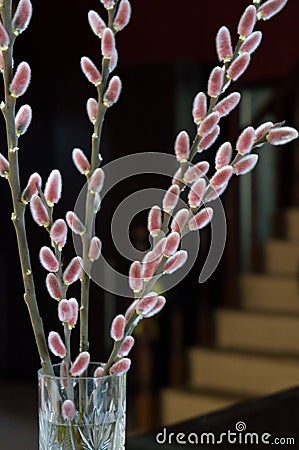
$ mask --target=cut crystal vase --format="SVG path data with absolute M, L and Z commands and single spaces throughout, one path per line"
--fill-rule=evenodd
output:
M 61 365 L 54 365 L 54 376 L 45 375 L 41 369 L 38 371 L 39 403 L 39 450 L 124 450 L 126 435 L 126 375 L 112 375 L 94 378 L 93 373 L 100 363 L 90 363 L 87 375 L 83 377 L 69 377 L 61 375 Z

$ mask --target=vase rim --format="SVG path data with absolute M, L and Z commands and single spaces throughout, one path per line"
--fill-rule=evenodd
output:
M 74 376 L 70 375 L 68 376 L 54 375 L 46 374 L 44 373 L 42 368 L 41 368 L 37 370 L 38 378 L 42 378 L 42 377 L 50 379 L 55 379 L 59 380 L 64 379 L 71 379 L 75 380 L 77 379 L 94 380 L 98 380 L 111 379 L 117 377 L 121 378 L 123 376 L 127 374 L 120 375 L 118 374 L 109 374 L 104 376 L 100 376 L 94 377 L 93 375 L 83 376 Z M 95 366 L 95 368 L 101 366 L 101 367 L 105 366 L 105 363 L 93 361 L 90 361 L 89 366 Z M 61 367 L 61 363 L 57 363 L 55 364 L 51 364 L 53 369 Z

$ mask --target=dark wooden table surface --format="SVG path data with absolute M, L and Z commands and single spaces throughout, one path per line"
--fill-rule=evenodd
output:
M 178 423 L 163 429 L 154 430 L 150 433 L 128 436 L 127 450 L 154 450 L 169 449 L 176 450 L 200 448 L 206 450 L 215 448 L 234 449 L 266 448 L 270 445 L 275 448 L 282 448 L 299 449 L 299 386 L 269 396 L 248 401 L 216 412 Z

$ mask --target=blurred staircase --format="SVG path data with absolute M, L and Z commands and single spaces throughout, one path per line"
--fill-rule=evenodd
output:
M 239 280 L 240 307 L 236 308 L 220 307 L 214 312 L 215 337 L 213 346 L 207 347 L 196 346 L 187 350 L 189 367 L 187 384 L 180 388 L 168 387 L 162 390 L 160 398 L 161 403 L 161 423 L 165 425 L 189 418 L 193 416 L 208 413 L 252 397 L 265 395 L 294 386 L 299 385 L 299 285 L 298 280 L 299 258 L 299 208 L 289 208 L 283 216 L 284 230 L 283 238 L 266 240 L 261 247 L 263 264 L 261 271 L 244 273 Z

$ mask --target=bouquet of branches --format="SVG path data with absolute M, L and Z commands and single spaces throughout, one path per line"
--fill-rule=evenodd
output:
M 128 0 L 101 0 L 102 11 L 89 10 L 87 21 L 100 43 L 100 62 L 83 55 L 80 62 L 82 73 L 94 87 L 95 96 L 86 100 L 86 111 L 91 124 L 90 151 L 75 148 L 69 156 L 80 173 L 86 186 L 85 195 L 85 215 L 81 217 L 70 207 L 65 208 L 65 217 L 56 217 L 55 205 L 62 200 L 62 175 L 58 169 L 51 170 L 44 184 L 38 172 L 33 172 L 27 181 L 23 179 L 18 157 L 22 147 L 22 137 L 30 128 L 32 110 L 29 104 L 19 104 L 30 85 L 31 71 L 29 63 L 24 61 L 14 66 L 14 44 L 30 23 L 32 8 L 31 0 L 20 0 L 14 10 L 12 0 L 0 0 L 0 68 L 3 76 L 4 92 L 1 109 L 5 122 L 7 141 L 7 154 L 0 154 L 0 174 L 9 184 L 13 207 L 12 219 L 15 229 L 25 292 L 24 297 L 29 313 L 43 372 L 49 375 L 53 374 L 52 355 L 61 359 L 63 374 L 76 377 L 85 373 L 90 363 L 89 342 L 89 311 L 91 275 L 92 267 L 101 256 L 102 243 L 95 233 L 95 220 L 101 209 L 101 194 L 105 181 L 105 170 L 100 152 L 104 119 L 108 111 L 119 99 L 122 87 L 121 79 L 114 73 L 118 62 L 117 41 L 119 34 L 129 23 L 131 16 L 131 6 Z M 237 107 L 241 99 L 241 94 L 230 89 L 247 69 L 262 40 L 262 32 L 255 29 L 259 21 L 268 21 L 286 5 L 287 0 L 254 0 L 244 11 L 238 22 L 235 40 L 227 27 L 223 25 L 216 34 L 216 48 L 218 62 L 209 75 L 206 91 L 197 92 L 190 110 L 194 123 L 194 136 L 190 136 L 185 130 L 180 130 L 174 140 L 174 157 L 178 166 L 160 204 L 152 206 L 148 213 L 147 227 L 151 246 L 142 259 L 131 262 L 128 278 L 132 301 L 125 314 L 117 314 L 111 324 L 112 350 L 105 363 L 96 369 L 95 377 L 128 372 L 131 363 L 129 353 L 134 343 L 133 333 L 136 326 L 143 320 L 158 314 L 165 305 L 166 298 L 155 291 L 155 282 L 177 271 L 188 261 L 188 252 L 182 248 L 182 238 L 188 233 L 197 233 L 213 221 L 213 204 L 226 189 L 232 177 L 246 174 L 255 167 L 263 144 L 284 145 L 298 137 L 297 130 L 282 123 L 264 122 L 256 128 L 248 126 L 239 133 L 235 143 L 225 142 L 217 144 L 214 168 L 205 159 L 205 154 L 219 138 L 221 121 Z M 46 272 L 45 281 L 49 296 L 57 302 L 58 328 L 45 335 L 36 292 L 25 223 L 32 220 L 45 231 L 45 244 L 39 251 L 40 262 Z M 69 233 L 73 233 L 81 240 L 82 252 L 65 261 L 64 250 Z M 77 355 L 71 355 L 72 330 L 77 326 L 81 327 Z M 81 283 L 80 298 L 70 297 L 68 293 L 69 285 Z M 183 207 L 179 200 L 184 192 L 186 200 Z M 25 215 L 29 208 L 31 216 Z M 66 408 L 65 415 L 71 414 Z

